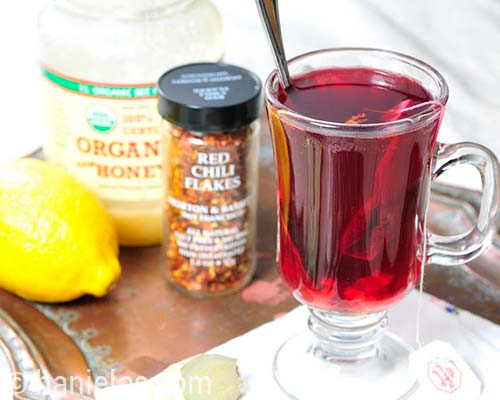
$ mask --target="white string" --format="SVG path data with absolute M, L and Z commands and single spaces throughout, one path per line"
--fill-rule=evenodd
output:
M 419 284 L 419 293 L 417 306 L 416 323 L 416 342 L 420 350 L 423 347 L 421 341 L 421 318 L 423 303 L 423 287 L 425 270 L 426 266 L 425 257 L 426 252 L 424 252 L 424 258 L 422 263 L 420 279 Z M 426 250 L 426 245 L 424 245 L 424 251 Z
M 421 335 L 421 317 L 423 305 L 423 288 L 424 282 L 425 270 L 427 263 L 427 236 L 423 234 L 424 238 L 421 272 L 419 283 L 419 293 L 417 306 L 416 323 L 416 342 L 420 350 L 422 348 Z M 437 127 L 438 132 L 444 115 L 444 104 L 437 100 L 433 100 L 431 101 L 425 102 L 405 109 L 405 111 L 411 110 L 424 105 L 435 104 L 440 108 L 440 115 Z M 424 225 L 426 228 L 427 221 L 424 221 Z

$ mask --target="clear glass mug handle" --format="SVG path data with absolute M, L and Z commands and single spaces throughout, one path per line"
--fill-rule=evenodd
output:
M 494 154 L 483 146 L 473 143 L 464 142 L 455 144 L 438 144 L 436 155 L 436 168 L 431 179 L 436 179 L 443 173 L 454 166 L 461 165 L 472 165 L 480 172 L 482 183 L 482 195 L 480 209 L 476 225 L 467 232 L 457 235 L 443 236 L 432 233 L 427 233 L 427 262 L 430 263 L 450 266 L 464 264 L 478 257 L 487 247 L 491 243 L 492 237 L 498 227 L 500 207 L 500 166 Z

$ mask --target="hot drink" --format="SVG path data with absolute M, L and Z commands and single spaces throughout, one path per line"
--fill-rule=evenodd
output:
M 329 310 L 366 313 L 383 309 L 400 299 L 419 278 L 424 250 L 424 228 L 432 160 L 440 119 L 422 125 L 410 124 L 407 131 L 392 134 L 388 123 L 385 133 L 364 134 L 362 125 L 380 124 L 415 117 L 434 99 L 420 83 L 407 77 L 367 68 L 332 68 L 317 70 L 294 78 L 293 86 L 278 93 L 277 98 L 285 107 L 303 116 L 333 123 L 355 124 L 360 128 L 355 133 L 334 135 L 308 131 L 307 127 L 280 119 L 270 113 L 275 146 L 287 147 L 277 149 L 279 185 L 280 246 L 278 265 L 284 280 L 299 298 L 312 307 Z

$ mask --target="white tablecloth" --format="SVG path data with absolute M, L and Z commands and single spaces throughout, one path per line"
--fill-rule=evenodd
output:
M 424 294 L 419 305 L 419 292 L 413 291 L 401 302 L 389 311 L 389 329 L 416 349 L 417 313 L 420 304 L 421 328 L 420 341 L 422 345 L 437 340 L 447 342 L 453 346 L 482 382 L 483 388 L 481 400 L 498 400 L 500 396 L 500 381 L 498 373 L 498 364 L 500 360 L 500 326 L 467 312 L 459 309 L 434 297 Z M 302 306 L 272 322 L 266 324 L 211 350 L 211 353 L 225 355 L 236 359 L 240 372 L 245 383 L 243 400 L 287 400 L 273 379 L 272 366 L 273 358 L 280 345 L 288 338 L 305 330 L 308 313 L 307 309 Z M 98 400 L 135 400 L 145 391 L 144 384 L 129 386 L 110 387 L 101 391 L 98 396 Z M 331 391 L 325 394 L 327 399 L 349 399 L 349 393 L 339 393 L 332 383 Z M 408 400 L 434 400 L 420 394 L 418 389 Z M 298 374 L 301 374 L 301 365 L 297 365 Z M 315 395 L 309 400 L 320 400 Z M 157 395 L 161 398 L 161 390 Z M 159 376 L 153 381 L 158 382 Z
M 421 318 L 421 343 L 424 345 L 434 340 L 446 341 L 452 345 L 472 368 L 483 384 L 483 392 L 481 400 L 500 400 L 499 364 L 500 360 L 500 326 L 428 295 L 424 294 L 422 299 Z M 221 354 L 236 358 L 242 375 L 246 383 L 246 393 L 242 400 L 287 400 L 274 381 L 272 373 L 272 363 L 274 355 L 281 344 L 294 334 L 305 330 L 308 313 L 306 307 L 300 307 L 275 321 L 269 323 L 232 340 L 212 350 L 213 353 Z M 411 294 L 389 311 L 389 329 L 416 348 L 416 331 L 418 302 L 418 292 L 414 290 Z M 331 399 L 349 399 L 348 394 L 336 393 L 332 386 Z M 418 391 L 409 399 L 422 400 L 433 400 L 419 396 Z

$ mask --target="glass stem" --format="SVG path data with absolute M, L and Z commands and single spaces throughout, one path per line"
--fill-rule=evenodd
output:
M 385 331 L 387 324 L 387 313 L 386 311 L 365 315 L 347 315 L 310 308 L 310 314 L 308 325 L 310 330 L 316 339 L 316 344 L 311 350 L 314 355 L 328 361 L 345 362 L 352 362 L 366 359 L 375 356 L 377 351 L 377 344 Z

